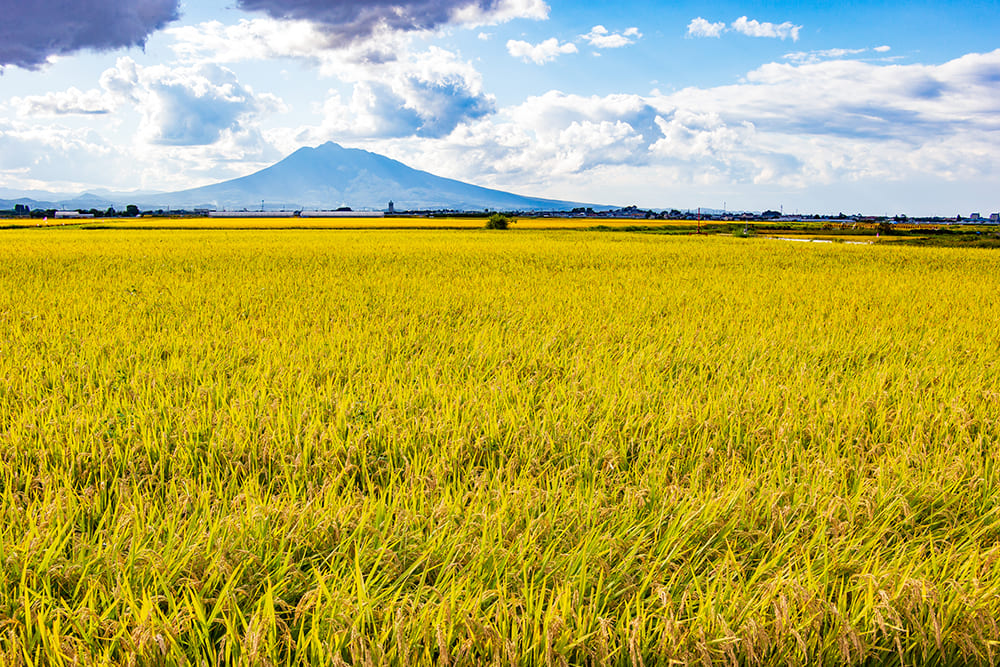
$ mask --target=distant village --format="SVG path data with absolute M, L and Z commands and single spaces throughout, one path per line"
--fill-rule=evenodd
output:
M 1000 213 L 996 212 L 985 215 L 978 212 L 951 217 L 909 216 L 903 214 L 892 216 L 872 216 L 859 213 L 851 214 L 840 213 L 836 216 L 817 214 L 802 214 L 786 215 L 781 210 L 749 211 L 721 211 L 714 209 L 643 209 L 636 206 L 602 209 L 582 207 L 559 211 L 501 210 L 487 208 L 478 210 L 444 209 L 397 209 L 394 202 L 390 201 L 384 210 L 355 210 L 350 207 L 339 207 L 326 210 L 269 210 L 264 202 L 259 209 L 219 210 L 208 208 L 140 210 L 137 205 L 130 205 L 121 210 L 115 208 L 62 210 L 49 208 L 31 208 L 25 204 L 16 204 L 13 209 L 0 210 L 0 218 L 74 219 L 148 217 L 195 217 L 240 218 L 265 217 L 269 218 L 292 217 L 314 218 L 319 217 L 485 217 L 497 212 L 524 218 L 560 218 L 658 220 L 699 220 L 707 222 L 763 222 L 779 224 L 785 222 L 813 222 L 836 224 L 879 224 L 936 225 L 960 223 L 965 224 L 1000 224 Z

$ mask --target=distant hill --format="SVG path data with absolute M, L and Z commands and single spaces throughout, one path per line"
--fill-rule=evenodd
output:
M 127 204 L 131 204 L 158 196 L 158 193 L 138 192 L 116 193 L 102 190 L 97 193 L 87 192 L 77 194 L 59 193 L 40 191 L 19 192 L 9 189 L 0 189 L 0 210 L 8 210 L 14 208 L 18 204 L 28 205 L 32 210 L 39 209 L 63 209 L 68 210 L 96 208 L 100 210 L 113 206 L 117 209 L 124 209 Z
M 418 210 L 441 209 L 474 210 L 490 209 L 536 211 L 566 210 L 582 205 L 606 210 L 607 206 L 524 196 L 477 186 L 414 169 L 400 162 L 368 151 L 344 148 L 332 142 L 313 148 L 301 148 L 276 164 L 250 175 L 208 186 L 170 193 L 114 193 L 102 191 L 74 196 L 32 192 L 26 196 L 0 200 L 0 208 L 10 208 L 16 203 L 27 204 L 33 208 L 123 208 L 128 204 L 136 204 L 144 210 L 166 208 L 204 208 L 238 210 L 259 210 L 261 203 L 269 210 L 327 209 L 347 206 L 357 210 L 384 210 L 392 200 L 397 210 Z M 12 196 L 14 191 L 0 191 L 0 197 Z

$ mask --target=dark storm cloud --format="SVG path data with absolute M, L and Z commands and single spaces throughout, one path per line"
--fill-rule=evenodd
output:
M 238 0 L 239 7 L 246 10 L 264 12 L 274 18 L 308 20 L 321 25 L 335 38 L 346 41 L 371 35 L 379 26 L 402 31 L 431 29 L 448 22 L 454 12 L 459 9 L 472 8 L 489 11 L 497 7 L 499 0 L 245 0 Z
M 34 69 L 45 63 L 49 56 L 66 54 L 85 49 L 103 50 L 142 45 L 150 34 L 178 17 L 178 0 L 0 0 L 0 66 L 13 65 L 28 69 Z

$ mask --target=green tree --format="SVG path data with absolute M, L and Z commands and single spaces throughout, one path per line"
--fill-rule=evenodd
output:
M 508 229 L 509 225 L 514 222 L 510 217 L 499 213 L 493 213 L 488 219 L 485 226 L 486 229 Z

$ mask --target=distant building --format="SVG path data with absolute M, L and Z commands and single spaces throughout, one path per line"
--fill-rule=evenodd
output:
M 310 211 L 302 210 L 299 217 L 306 218 L 379 218 L 384 217 L 384 213 L 380 211 L 343 211 L 339 210 L 333 211 Z
M 979 222 L 981 217 L 979 212 L 973 212 L 975 213 L 971 213 L 969 219 L 973 222 Z
M 394 203 L 391 199 L 388 204 L 388 213 L 391 214 L 395 214 Z
M 268 212 L 254 211 L 208 211 L 207 216 L 211 218 L 290 218 L 295 216 L 295 211 L 272 211 Z
M 1000 223 L 1000 213 L 994 213 L 990 215 L 990 221 L 994 223 Z

